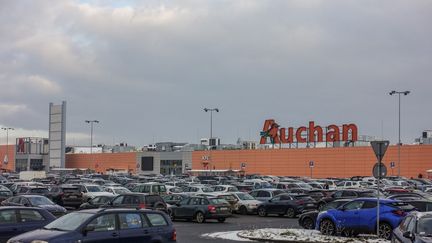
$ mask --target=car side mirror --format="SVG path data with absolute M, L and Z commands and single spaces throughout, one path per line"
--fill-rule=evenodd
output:
M 414 238 L 413 237 L 412 233 L 409 231 L 405 231 L 407 232 L 403 232 L 403 237 L 410 239 Z
M 24 205 L 25 207 L 29 207 L 31 206 L 27 203 L 25 203 Z
M 269 199 L 268 202 L 272 202 L 272 199 Z
M 88 225 L 82 230 L 82 233 L 85 237 L 89 231 L 90 232 L 91 232 L 95 230 L 95 226 L 89 225 Z

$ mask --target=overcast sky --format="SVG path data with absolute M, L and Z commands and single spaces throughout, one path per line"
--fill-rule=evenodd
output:
M 410 143 L 426 129 L 432 129 L 432 1 L 428 0 L 361 0 L 354 1 L 312 0 L 274 1 L 256 0 L 206 1 L 202 0 L 160 1 L 32 1 L 11 0 L 0 2 L 0 125 L 17 128 L 11 136 L 48 136 L 48 102 L 60 103 L 67 100 L 67 143 L 71 145 L 89 145 L 89 127 L 83 120 L 96 119 L 101 121 L 95 128 L 95 142 L 108 144 L 124 142 L 138 146 L 154 142 L 167 141 L 198 143 L 200 137 L 209 137 L 210 114 L 203 111 L 204 107 L 218 107 L 221 111 L 213 116 L 213 134 L 221 138 L 223 143 L 233 143 L 239 138 L 258 140 L 265 119 L 274 118 L 282 127 L 307 125 L 310 119 L 323 126 L 331 124 L 357 123 L 360 134 L 380 136 L 397 142 L 397 97 L 387 95 L 390 90 L 411 90 L 411 94 L 402 98 L 402 138 L 404 143 Z M 5 143 L 5 132 L 1 130 L 0 143 Z

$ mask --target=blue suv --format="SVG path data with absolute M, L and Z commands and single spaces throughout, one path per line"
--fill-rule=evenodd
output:
M 354 236 L 365 233 L 376 233 L 377 198 L 357 198 L 335 209 L 330 209 L 319 214 L 316 223 L 316 229 L 321 231 L 322 234 L 331 235 L 341 234 L 347 236 Z M 386 239 L 390 239 L 392 230 L 398 226 L 405 216 L 407 211 L 411 211 L 415 208 L 408 204 L 394 200 L 384 199 L 380 199 L 380 223 L 379 236 Z
M 48 242 L 52 243 L 77 242 L 101 242 L 105 243 L 132 242 L 157 242 L 161 243 L 176 242 L 176 231 L 169 217 L 163 212 L 150 210 L 128 209 L 91 209 L 71 213 L 59 218 L 42 228 L 19 235 L 10 239 L 7 243 L 15 243 Z

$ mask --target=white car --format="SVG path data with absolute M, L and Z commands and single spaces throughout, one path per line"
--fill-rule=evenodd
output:
M 237 192 L 239 191 L 237 187 L 230 185 L 217 185 L 212 187 L 215 193 L 224 193 L 233 192 Z
M 256 213 L 257 213 L 257 209 L 260 204 L 262 204 L 262 202 L 253 198 L 250 194 L 242 192 L 237 192 L 233 193 L 230 193 L 238 200 L 234 207 L 234 211 L 241 214 Z
M 80 190 L 83 195 L 83 201 L 86 202 L 91 199 L 92 199 L 97 196 L 111 196 L 114 194 L 104 191 L 102 187 L 96 184 L 75 184 L 72 186 L 80 188 Z
M 118 195 L 132 192 L 130 190 L 124 187 L 118 186 L 107 186 L 109 187 L 104 187 L 104 191 L 111 193 L 114 195 Z

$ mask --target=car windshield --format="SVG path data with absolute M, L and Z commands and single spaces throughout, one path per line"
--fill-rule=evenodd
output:
M 203 187 L 202 190 L 204 192 L 213 192 L 215 191 L 211 188 L 207 187 Z
M 251 196 L 251 195 L 244 193 L 237 193 L 236 195 L 238 196 L 240 200 L 254 200 L 256 199 Z
M 45 197 L 28 197 L 27 200 L 28 198 L 33 206 L 46 205 L 54 205 L 54 203 L 52 201 Z
M 87 186 L 87 190 L 90 192 L 101 192 L 103 191 L 101 187 L 99 186 Z
M 75 230 L 79 227 L 87 220 L 91 217 L 93 216 L 93 214 L 85 213 L 74 212 L 61 217 L 54 221 L 44 227 L 44 229 L 58 230 L 63 231 L 71 231 Z
M 420 219 L 419 220 L 417 224 L 417 232 L 421 235 L 432 235 L 432 217 L 424 217 Z

